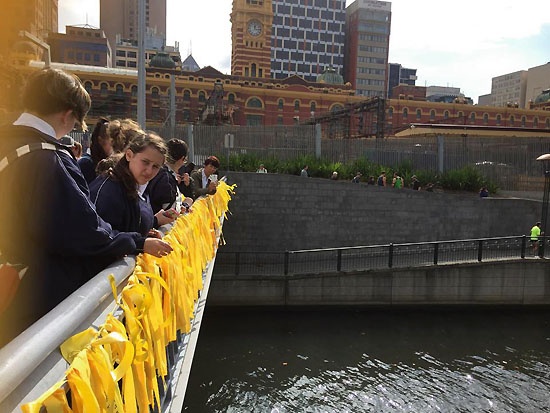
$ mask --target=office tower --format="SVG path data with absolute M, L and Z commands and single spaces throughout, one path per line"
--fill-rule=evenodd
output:
M 391 3 L 386 1 L 366 0 L 356 0 L 346 8 L 346 48 L 344 70 L 344 81 L 349 81 L 356 90 L 356 94 L 368 97 L 372 96 L 387 97 L 389 41 L 391 26 Z
M 138 35 L 138 0 L 100 0 L 100 27 L 105 33 L 113 50 L 113 55 L 116 48 L 117 42 L 121 42 L 131 43 L 137 45 Z M 166 0 L 145 0 L 145 24 L 149 32 L 153 32 L 165 42 L 166 36 Z
M 77 26 L 66 26 L 66 33 L 53 33 L 48 36 L 48 40 L 51 50 L 51 55 L 52 61 L 56 62 L 105 67 L 111 67 L 111 49 L 107 39 L 103 31 L 88 25 L 81 25 Z
M 316 82 L 318 76 L 328 69 L 334 69 L 338 74 L 342 74 L 344 59 L 344 48 L 345 0 L 272 0 L 273 14 L 273 20 L 271 44 L 271 77 L 279 79 L 293 75 L 297 75 L 309 81 Z
M 390 63 L 389 66 L 388 91 L 388 98 L 396 97 L 392 95 L 392 91 L 395 86 L 402 85 L 407 85 L 414 86 L 417 79 L 416 73 L 416 69 L 405 68 L 400 64 Z
M 58 33 L 58 0 L 35 0 L 31 1 L 11 0 L 3 1 L 2 8 L 2 23 L 0 26 L 0 55 L 6 60 L 12 47 L 12 46 L 20 40 L 27 40 L 19 36 L 19 31 L 26 31 L 33 35 L 42 41 L 46 41 L 49 33 Z

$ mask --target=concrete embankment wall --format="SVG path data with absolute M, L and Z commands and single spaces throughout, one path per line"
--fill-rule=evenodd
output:
M 407 306 L 446 305 L 550 305 L 550 267 L 546 260 L 526 259 L 512 262 L 450 265 L 429 267 L 391 269 L 353 273 L 315 274 L 299 276 L 265 276 L 237 277 L 215 276 L 208 297 L 208 306 L 349 306 Z
M 278 174 L 262 174 L 229 172 L 228 182 L 237 184 L 236 193 L 229 205 L 231 213 L 224 225 L 224 235 L 227 242 L 219 251 L 277 251 L 362 245 L 431 241 L 528 234 L 530 229 L 536 221 L 540 220 L 541 201 L 507 198 L 479 198 L 477 194 L 460 194 L 436 193 L 406 189 L 399 190 L 349 182 Z

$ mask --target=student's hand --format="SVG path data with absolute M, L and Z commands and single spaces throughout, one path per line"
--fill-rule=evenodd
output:
M 146 238 L 144 245 L 144 252 L 159 258 L 161 258 L 169 254 L 173 251 L 172 247 L 166 242 L 160 239 L 156 238 Z
M 170 209 L 166 211 L 162 209 L 154 215 L 157 219 L 159 226 L 160 226 L 173 222 L 178 216 L 178 214 L 175 209 L 171 208 Z

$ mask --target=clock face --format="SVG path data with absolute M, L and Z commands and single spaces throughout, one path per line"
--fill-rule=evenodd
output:
M 256 20 L 251 20 L 248 24 L 248 31 L 250 35 L 254 36 L 258 36 L 261 34 L 262 30 L 262 26 L 260 22 Z

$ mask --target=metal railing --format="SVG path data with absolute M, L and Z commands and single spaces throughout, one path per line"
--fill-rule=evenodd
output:
M 376 270 L 391 268 L 403 268 L 449 264 L 483 262 L 512 259 L 522 259 L 529 255 L 538 257 L 538 252 L 532 249 L 527 235 L 514 236 L 412 243 L 390 244 L 333 248 L 270 252 L 230 252 L 218 251 L 214 273 L 218 275 L 248 276 L 253 275 L 295 275 Z

